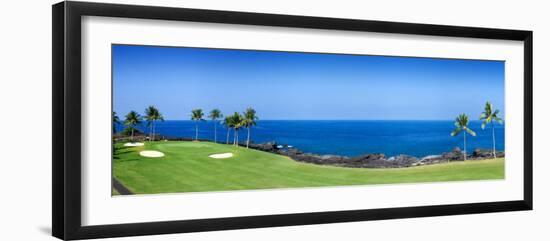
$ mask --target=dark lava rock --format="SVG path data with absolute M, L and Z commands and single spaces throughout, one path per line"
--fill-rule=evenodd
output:
M 255 149 L 268 152 L 273 152 L 273 153 L 277 151 L 277 144 L 273 142 L 266 142 L 268 143 L 254 144 L 250 144 L 250 146 L 248 147 Z
M 362 155 L 350 158 L 349 161 L 352 162 L 370 162 L 380 160 L 386 160 L 385 155 L 383 154 L 364 154 L 366 155 Z
M 482 159 L 493 158 L 493 150 L 487 149 L 476 148 L 473 153 L 472 156 L 472 158 L 477 159 Z M 504 157 L 504 152 L 502 151 L 497 151 L 496 153 L 496 157 L 499 158 Z
M 473 153 L 472 157 L 477 158 L 484 158 L 493 157 L 493 151 L 488 149 L 484 149 L 476 148 Z
M 302 154 L 290 155 L 288 155 L 290 158 L 296 161 L 302 162 L 313 163 L 319 164 L 321 159 L 320 160 L 320 156 L 307 153 L 303 154 L 302 152 Z
M 303 154 L 303 152 L 298 149 L 294 148 L 289 148 L 288 150 L 287 148 L 287 153 L 290 155 L 296 155 Z
M 388 161 L 385 156 L 384 154 L 380 154 L 376 153 L 377 154 L 368 154 L 355 157 L 349 158 L 344 166 L 351 167 L 375 168 L 377 168 L 395 167 L 396 163 Z
M 336 155 L 320 155 L 309 153 L 304 153 L 298 149 L 287 145 L 281 145 L 274 142 L 259 144 L 251 144 L 250 148 L 282 155 L 287 156 L 296 161 L 321 165 L 326 165 L 346 167 L 357 168 L 395 168 L 434 164 L 455 161 L 463 161 L 463 153 L 461 149 L 456 146 L 452 151 L 443 153 L 440 155 L 430 155 L 419 159 L 413 156 L 405 155 L 401 154 L 393 157 L 387 158 L 384 154 L 378 153 L 365 154 L 353 157 L 349 157 Z M 468 156 L 468 159 L 478 160 L 492 158 L 492 150 L 474 149 L 473 154 Z M 497 152 L 497 157 L 504 157 L 504 152 Z
M 335 155 L 322 155 L 320 158 L 323 160 L 337 159 L 341 159 L 341 156 Z
M 397 156 L 389 158 L 387 161 L 390 162 L 392 162 L 393 165 L 391 166 L 404 167 L 408 167 L 414 165 L 412 164 L 418 162 L 418 160 L 417 158 L 412 156 L 402 154 Z
M 463 161 L 464 159 L 463 153 L 461 149 L 457 147 L 455 147 L 451 152 L 447 152 L 442 154 L 442 158 L 446 160 L 453 161 Z

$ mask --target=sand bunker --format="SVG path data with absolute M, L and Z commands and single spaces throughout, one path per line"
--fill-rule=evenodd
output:
M 164 155 L 164 153 L 157 151 L 142 151 L 139 153 L 141 156 L 148 157 L 163 157 Z
M 209 155 L 209 157 L 217 159 L 229 158 L 233 156 L 233 153 L 223 153 L 219 154 L 215 154 Z
M 144 143 L 134 142 L 135 143 L 129 142 L 131 143 L 125 143 L 124 146 L 129 147 L 144 146 Z

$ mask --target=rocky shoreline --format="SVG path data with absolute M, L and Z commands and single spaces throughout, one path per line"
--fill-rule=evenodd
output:
M 355 168 L 398 168 L 418 166 L 452 162 L 463 161 L 463 155 L 462 150 L 457 146 L 453 150 L 436 155 L 430 155 L 420 158 L 408 155 L 401 154 L 396 156 L 388 157 L 381 153 L 370 153 L 352 157 L 336 155 L 320 155 L 312 153 L 306 153 L 296 148 L 285 144 L 281 144 L 274 142 L 258 143 L 250 143 L 249 148 L 276 154 L 287 156 L 295 161 L 320 165 L 325 165 Z M 473 153 L 467 155 L 467 160 L 480 160 L 493 158 L 492 150 L 476 148 Z M 185 141 L 192 141 L 192 138 L 179 138 L 167 137 L 156 135 L 155 140 Z M 144 135 L 139 135 L 134 137 L 135 141 L 147 141 L 148 137 Z M 115 141 L 127 140 L 127 137 L 115 136 Z M 504 151 L 497 151 L 496 156 L 499 158 L 504 157 Z M 199 139 L 199 141 L 212 141 L 205 139 Z M 245 146 L 245 143 L 239 143 L 239 146 Z
M 320 165 L 325 165 L 356 168 L 397 168 L 417 166 L 427 165 L 459 161 L 463 161 L 463 152 L 457 147 L 450 151 L 437 155 L 432 155 L 426 156 L 420 159 L 416 157 L 402 154 L 397 156 L 387 157 L 381 153 L 372 153 L 351 157 L 335 155 L 319 155 L 311 153 L 305 153 L 296 148 L 285 145 L 278 144 L 273 142 L 258 144 L 250 144 L 250 148 L 272 153 L 288 156 L 295 161 Z M 468 154 L 467 160 L 480 160 L 493 158 L 492 150 L 476 148 L 472 154 Z M 497 157 L 504 157 L 504 152 L 500 151 L 496 153 Z

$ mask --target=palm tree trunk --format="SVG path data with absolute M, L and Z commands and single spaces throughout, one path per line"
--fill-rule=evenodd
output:
M 134 134 L 134 130 L 132 127 L 131 132 L 131 142 L 133 142 L 133 141 L 134 137 L 133 139 Z
M 155 124 L 156 124 L 154 120 L 153 123 L 153 128 L 152 137 L 152 141 L 156 140 L 155 139 L 155 126 L 156 128 Z
M 217 142 L 217 125 L 218 124 L 214 123 L 215 136 L 214 141 L 216 144 Z
M 493 130 L 493 158 L 495 158 L 496 160 L 497 156 L 497 150 L 495 138 L 495 124 L 494 126 L 493 122 L 491 122 L 491 127 Z
M 238 135 L 238 131 L 239 130 L 235 129 L 234 136 L 235 142 L 234 140 L 234 145 L 237 146 L 238 146 L 238 140 L 239 142 L 238 138 L 239 136 Z
M 248 150 L 250 139 L 250 127 L 246 128 L 248 129 L 247 140 L 246 147 Z
M 226 144 L 229 144 L 229 138 L 230 130 L 231 129 L 227 128 L 227 133 Z
M 196 123 L 196 134 L 195 141 L 199 140 L 198 139 L 198 123 Z
M 233 129 L 233 143 L 234 147 L 237 142 L 237 129 Z
M 463 131 L 464 137 L 464 153 L 463 151 L 464 155 L 464 160 L 465 162 L 467 157 L 466 144 L 466 131 Z

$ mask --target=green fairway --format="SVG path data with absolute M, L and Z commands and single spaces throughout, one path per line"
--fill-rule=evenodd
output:
M 406 168 L 382 169 L 348 168 L 318 165 L 295 162 L 288 157 L 246 148 L 208 142 L 146 142 L 144 147 L 125 147 L 118 142 L 113 162 L 113 175 L 125 186 L 135 194 L 191 192 L 237 190 L 282 188 L 333 186 L 375 184 L 475 180 L 504 179 L 504 159 L 458 162 Z M 142 157 L 138 154 L 143 150 L 156 150 L 164 153 L 165 157 L 155 158 Z M 233 153 L 233 157 L 222 159 L 215 159 L 207 156 L 220 153 Z

